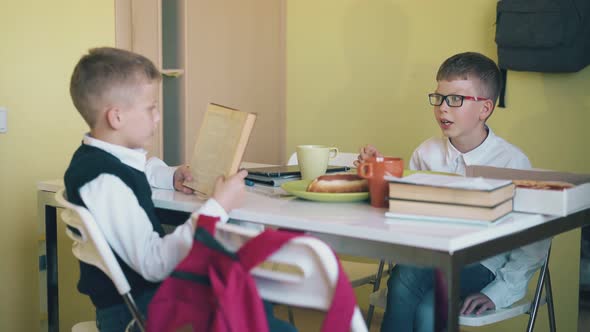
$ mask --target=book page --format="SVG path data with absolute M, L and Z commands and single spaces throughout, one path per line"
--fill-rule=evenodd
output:
M 236 152 L 248 113 L 224 108 L 216 105 L 210 105 L 205 115 L 193 153 L 190 165 L 194 181 L 184 184 L 191 188 L 204 197 L 210 197 L 217 177 L 221 175 L 228 176 L 234 174 L 237 170 L 231 166 L 235 164 Z

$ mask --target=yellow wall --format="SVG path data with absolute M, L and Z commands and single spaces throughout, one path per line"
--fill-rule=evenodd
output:
M 293 152 L 296 144 L 310 143 L 333 144 L 345 151 L 356 151 L 360 145 L 371 142 L 379 146 L 384 153 L 408 158 L 415 145 L 438 132 L 425 96 L 435 87 L 434 74 L 440 62 L 453 53 L 469 50 L 479 51 L 494 57 L 494 1 L 328 0 L 297 0 L 288 2 L 288 47 L 287 152 Z M 89 47 L 114 44 L 114 15 L 112 1 L 68 0 L 42 1 L 15 1 L 1 0 L 0 7 L 0 105 L 8 108 L 8 133 L 0 135 L 0 206 L 3 228 L 0 234 L 0 283 L 3 295 L 0 301 L 0 331 L 33 331 L 37 329 L 38 294 L 37 283 L 37 229 L 35 188 L 37 181 L 61 177 L 72 152 L 78 144 L 85 127 L 71 104 L 67 89 L 69 76 L 78 57 Z M 496 132 L 522 148 L 537 167 L 590 173 L 590 155 L 585 152 L 584 142 L 590 141 L 590 131 L 581 129 L 590 121 L 590 72 L 589 68 L 579 73 L 563 75 L 510 73 L 507 109 L 497 111 L 489 122 Z M 575 294 L 574 283 L 565 284 L 566 276 L 561 271 L 577 271 L 572 247 L 564 244 L 579 242 L 579 232 L 560 237 L 553 256 L 554 274 L 560 330 L 572 331 Z
M 114 1 L 68 0 L 42 1 L 18 1 L 0 0 L 0 105 L 8 108 L 8 133 L 0 135 L 0 205 L 2 229 L 0 233 L 0 285 L 3 294 L 0 300 L 0 331 L 37 331 L 39 324 L 38 318 L 39 298 L 38 294 L 37 255 L 36 183 L 41 180 L 61 177 L 73 151 L 78 144 L 86 128 L 71 103 L 68 91 L 69 77 L 78 58 L 90 47 L 104 45 L 114 45 Z
M 376 145 L 383 153 L 408 159 L 416 146 L 429 137 L 440 134 L 426 96 L 436 88 L 435 74 L 441 62 L 452 54 L 467 51 L 478 51 L 496 59 L 496 46 L 494 42 L 496 1 L 378 0 L 298 0 L 288 2 L 287 33 L 287 154 L 293 153 L 297 144 L 327 144 L 339 147 L 341 151 L 357 151 L 360 146 L 369 143 Z M 586 130 L 590 116 L 590 67 L 581 72 L 570 74 L 509 73 L 507 102 L 508 108 L 496 110 L 489 123 L 496 133 L 523 149 L 535 167 L 590 173 L 590 157 L 586 145 L 590 138 L 590 130 Z M 577 285 L 578 262 L 571 257 L 579 257 L 579 230 L 564 235 L 555 240 L 552 261 L 558 326 L 561 331 L 574 331 L 577 317 Z M 517 321 L 502 330 L 510 331 L 522 328 L 522 321 Z M 541 330 L 547 325 L 542 321 L 536 325 Z

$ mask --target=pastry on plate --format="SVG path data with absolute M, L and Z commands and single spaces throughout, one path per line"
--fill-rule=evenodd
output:
M 315 179 L 308 185 L 307 190 L 308 192 L 327 193 L 343 193 L 368 192 L 368 183 L 366 179 L 361 178 L 355 174 L 348 174 L 340 173 L 336 174 L 322 175 Z

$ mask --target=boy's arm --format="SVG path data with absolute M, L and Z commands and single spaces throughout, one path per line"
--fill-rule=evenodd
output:
M 176 167 L 171 167 L 169 166 L 161 160 L 155 157 L 152 157 L 146 162 L 145 171 L 148 181 L 152 187 L 164 189 L 174 190 L 174 175 L 177 169 Z
M 511 305 L 525 296 L 528 284 L 532 276 L 543 263 L 548 251 L 552 239 L 547 239 L 513 250 L 506 254 L 509 256 L 506 264 L 496 271 L 496 278 L 480 292 L 484 294 L 492 300 L 497 308 L 504 308 Z
M 228 211 L 228 212 L 241 205 L 245 190 L 244 180 L 248 173 L 246 170 L 242 170 L 234 175 L 227 178 L 221 176 L 217 178 L 212 196 L 213 197 L 206 202 L 205 206 L 198 211 L 192 214 L 191 218 L 193 223 L 193 228 L 196 229 L 197 225 L 198 216 L 202 214 L 212 216 L 220 216 L 220 212 L 224 212 L 225 218 L 221 218 L 221 222 L 226 222 L 229 218 L 225 212 Z
M 421 162 L 419 161 L 421 160 L 420 157 L 418 150 L 416 148 L 413 153 L 410 160 L 409 165 L 409 169 L 412 170 L 425 170 Z
M 110 245 L 121 259 L 144 278 L 150 281 L 161 281 L 171 273 L 174 268 L 186 255 L 191 248 L 194 231 L 193 223 L 190 218 L 183 224 L 177 227 L 174 232 L 162 237 L 155 231 L 146 213 L 139 204 L 135 195 L 119 178 L 108 174 L 103 174 L 80 189 L 80 194 L 85 204 L 94 217 Z M 210 200 L 203 205 L 199 212 L 207 215 L 218 216 L 225 222 L 228 218 L 227 214 L 215 200 Z
M 192 175 L 188 165 L 183 165 L 176 167 L 171 167 L 167 165 L 160 159 L 153 157 L 146 162 L 145 173 L 151 186 L 156 188 L 172 190 L 172 189 L 189 194 L 193 193 L 194 191 L 187 187 L 183 186 L 184 181 L 192 181 Z

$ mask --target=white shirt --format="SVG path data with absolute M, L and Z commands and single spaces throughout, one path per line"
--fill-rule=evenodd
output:
M 140 206 L 134 192 L 121 180 L 112 174 L 103 174 L 80 188 L 80 196 L 103 232 L 108 243 L 121 259 L 144 278 L 149 281 L 155 282 L 160 281 L 167 277 L 181 260 L 187 255 L 192 245 L 194 231 L 193 224 L 190 218 L 171 233 L 161 238 L 155 231 L 144 209 Z M 145 173 L 150 184 L 155 187 L 173 190 L 173 176 L 175 168 L 169 167 L 162 161 L 156 158 L 151 158 L 146 162 L 146 152 L 141 149 L 131 149 L 105 142 L 86 135 L 83 140 L 83 144 L 89 145 L 103 150 L 115 156 L 125 164 Z M 228 216 L 221 206 L 213 199 L 209 199 L 196 213 L 220 217 L 222 222 L 227 222 Z
M 410 161 L 410 169 L 447 172 L 465 175 L 465 167 L 471 165 L 480 165 L 520 169 L 532 168 L 530 162 L 524 153 L 519 149 L 505 140 L 495 135 L 492 130 L 488 127 L 488 135 L 484 142 L 473 150 L 463 154 L 453 146 L 448 137 L 433 137 L 421 144 L 414 152 Z M 526 294 L 528 283 L 533 274 L 542 264 L 547 254 L 551 239 L 546 239 L 484 260 L 479 262 L 493 272 L 496 278 L 481 291 L 493 301 L 497 308 L 504 308 L 523 298 Z

